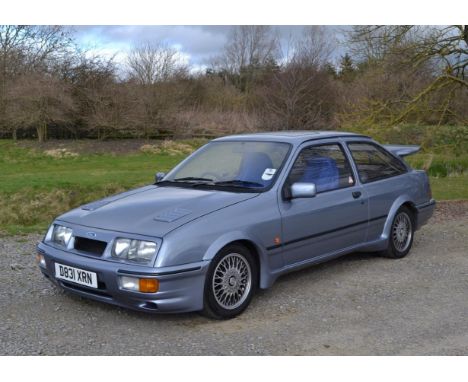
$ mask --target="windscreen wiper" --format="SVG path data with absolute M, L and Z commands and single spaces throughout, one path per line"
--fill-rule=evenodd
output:
M 223 181 L 213 183 L 217 186 L 230 186 L 234 187 L 251 188 L 263 188 L 264 186 L 263 184 L 256 182 L 249 181 L 237 179 L 233 179 L 235 180 Z
M 207 185 L 214 185 L 213 180 L 208 178 L 196 177 L 185 177 L 181 178 L 178 178 L 170 180 L 164 180 L 157 182 L 156 181 L 156 185 L 162 186 L 167 185 L 180 185 L 185 187 L 188 186 L 193 187 Z
M 213 179 L 200 177 L 185 177 L 181 178 L 177 178 L 172 180 L 177 182 L 180 181 L 180 182 L 187 181 L 198 181 L 209 182 L 213 182 Z

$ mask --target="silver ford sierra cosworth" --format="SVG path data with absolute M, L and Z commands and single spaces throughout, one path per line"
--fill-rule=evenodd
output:
M 200 311 L 213 318 L 224 319 L 234 317 L 246 309 L 257 289 L 270 287 L 278 277 L 288 272 L 354 252 L 374 252 L 392 259 L 402 258 L 410 252 L 415 232 L 432 216 L 435 205 L 427 175 L 424 171 L 412 169 L 402 158 L 418 151 L 419 146 L 397 145 L 380 145 L 369 137 L 352 133 L 317 131 L 282 131 L 278 132 L 229 136 L 215 139 L 197 150 L 167 174 L 157 173 L 155 183 L 81 206 L 57 217 L 37 249 L 37 261 L 43 275 L 64 290 L 88 298 L 146 312 L 179 312 Z

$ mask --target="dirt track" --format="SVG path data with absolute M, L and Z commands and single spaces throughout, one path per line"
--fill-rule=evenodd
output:
M 436 214 L 429 224 L 417 233 L 411 254 L 403 260 L 389 260 L 366 254 L 355 254 L 283 277 L 270 289 L 259 293 L 248 310 L 235 320 L 221 322 L 211 321 L 195 314 L 159 316 L 145 315 L 64 294 L 42 277 L 34 262 L 34 246 L 40 235 L 0 238 L 0 272 L 2 283 L 0 294 L 0 355 L 43 354 L 104 355 L 246 355 L 265 354 L 280 355 L 295 354 L 318 355 L 393 355 L 397 354 L 468 355 L 468 202 L 440 203 Z

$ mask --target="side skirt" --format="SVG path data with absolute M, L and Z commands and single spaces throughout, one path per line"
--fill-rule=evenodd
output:
M 270 273 L 269 278 L 266 282 L 261 284 L 261 289 L 266 289 L 273 285 L 277 278 L 285 274 L 305 268 L 314 265 L 326 262 L 354 252 L 372 252 L 381 250 L 386 248 L 387 244 L 387 238 L 380 238 L 377 240 L 352 246 L 333 252 L 311 258 L 300 262 L 285 266 Z

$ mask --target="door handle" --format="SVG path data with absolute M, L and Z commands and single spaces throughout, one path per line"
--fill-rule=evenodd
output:
M 355 191 L 353 192 L 352 193 L 353 198 L 357 199 L 358 198 L 363 194 L 359 191 Z

